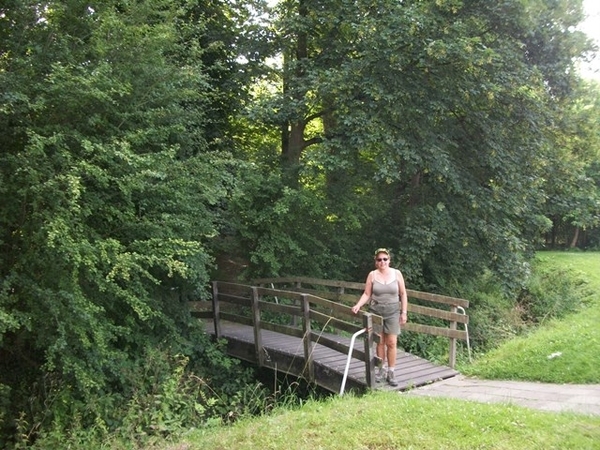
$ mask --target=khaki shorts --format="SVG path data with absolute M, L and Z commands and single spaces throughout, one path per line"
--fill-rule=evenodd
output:
M 398 335 L 401 333 L 400 324 L 400 302 L 388 303 L 372 303 L 369 306 L 369 311 L 375 314 L 380 315 L 383 319 L 383 333 L 393 335 Z M 380 326 L 375 326 L 374 331 L 379 334 L 382 331 Z

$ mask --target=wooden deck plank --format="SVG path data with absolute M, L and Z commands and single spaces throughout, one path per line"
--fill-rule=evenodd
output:
M 398 350 L 395 372 L 395 378 L 398 383 L 398 387 L 392 387 L 384 382 L 375 384 L 375 389 L 390 390 L 405 390 L 455 376 L 458 372 L 448 367 L 437 365 L 402 350 Z M 264 351 L 267 355 L 265 365 L 282 372 L 297 376 L 302 376 L 302 371 L 305 367 L 304 350 L 301 339 L 267 330 L 261 330 L 261 337 Z M 311 356 L 315 365 L 316 383 L 335 392 L 341 385 L 343 375 L 347 362 L 347 355 L 314 342 Z M 254 336 L 252 327 L 245 325 L 222 321 L 221 328 L 223 336 L 237 350 L 231 351 L 233 355 L 257 364 L 254 346 Z M 348 390 L 357 388 L 366 389 L 365 362 L 351 357 L 346 385 Z M 349 347 L 351 339 L 345 336 L 323 334 Z M 214 335 L 214 327 L 211 321 L 204 321 L 206 333 Z M 363 341 L 358 339 L 355 343 L 356 348 L 363 350 Z

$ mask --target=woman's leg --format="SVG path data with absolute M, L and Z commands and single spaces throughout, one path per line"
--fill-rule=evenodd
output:
M 392 334 L 384 334 L 384 340 L 386 345 L 388 364 L 389 366 L 387 375 L 386 380 L 391 386 L 396 386 L 399 384 L 395 380 L 395 376 L 394 372 L 396 361 L 397 336 Z
M 377 356 L 383 361 L 381 362 L 385 361 L 386 357 L 386 352 L 385 333 L 382 333 L 379 337 L 379 342 L 377 345 L 376 350 Z
M 383 333 L 379 335 L 379 341 L 376 346 L 376 352 L 377 356 L 380 360 L 380 362 L 376 368 L 376 381 L 380 381 L 385 378 L 387 373 L 386 354 L 386 348 Z
M 389 334 L 384 333 L 382 341 L 383 340 L 385 343 L 386 350 L 388 365 L 391 370 L 395 367 L 397 351 L 397 335 Z

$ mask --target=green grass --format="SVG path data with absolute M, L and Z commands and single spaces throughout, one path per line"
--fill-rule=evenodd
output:
M 596 291 L 600 290 L 600 252 L 563 252 L 554 251 L 550 252 L 542 252 L 538 253 L 538 257 L 546 264 L 557 266 L 569 266 L 584 273 L 588 279 L 591 285 Z
M 376 392 L 363 397 L 337 397 L 327 401 L 309 402 L 298 410 L 281 410 L 267 417 L 246 420 L 228 428 L 194 432 L 174 446 L 166 447 L 170 450 L 266 449 L 326 449 L 330 450 L 385 449 L 507 449 L 585 449 L 600 448 L 600 417 L 566 414 L 546 413 L 509 405 L 492 405 L 448 399 L 407 397 L 393 393 Z
M 472 364 L 459 368 L 464 374 L 491 379 L 504 379 L 536 381 L 554 383 L 600 383 L 600 307 L 600 253 L 543 252 L 538 255 L 540 263 L 548 267 L 569 266 L 574 270 L 583 273 L 589 284 L 587 291 L 592 293 L 585 303 L 585 308 L 560 320 L 552 321 L 525 336 L 513 339 L 505 343 L 498 348 L 480 357 Z

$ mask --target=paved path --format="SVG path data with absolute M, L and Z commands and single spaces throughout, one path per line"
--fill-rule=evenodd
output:
M 484 380 L 457 375 L 458 376 L 441 381 L 405 392 L 405 395 L 449 397 L 473 401 L 488 403 L 496 402 L 514 404 L 546 411 L 561 412 L 566 411 L 591 415 L 600 415 L 600 385 L 580 385 L 550 384 L 529 382 L 490 380 Z

